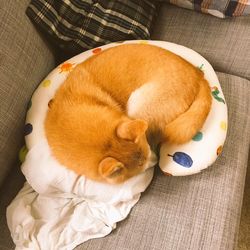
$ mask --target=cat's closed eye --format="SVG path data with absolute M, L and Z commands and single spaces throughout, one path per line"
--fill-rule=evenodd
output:
M 137 161 L 138 162 L 138 166 L 142 166 L 145 162 L 146 158 L 141 150 L 138 151 L 137 150 L 134 154 L 133 152 L 133 160 Z

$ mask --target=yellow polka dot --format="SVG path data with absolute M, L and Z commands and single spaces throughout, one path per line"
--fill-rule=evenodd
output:
M 45 87 L 49 87 L 51 83 L 51 81 L 47 79 L 48 80 L 44 80 L 42 83 L 42 86 Z
M 138 43 L 140 44 L 148 44 L 148 41 L 144 40 L 143 40 Z
M 225 121 L 221 121 L 220 126 L 221 129 L 225 131 L 227 130 L 227 125 Z
M 22 164 L 25 160 L 26 156 L 28 152 L 28 150 L 26 146 L 25 145 L 20 149 L 19 154 L 19 159 Z

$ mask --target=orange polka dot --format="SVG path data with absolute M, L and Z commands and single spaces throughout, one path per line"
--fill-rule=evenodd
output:
M 214 86 L 210 88 L 212 89 L 210 90 L 214 91 L 218 90 L 218 87 L 216 86 Z
M 60 72 L 60 73 L 65 72 L 70 72 L 73 68 L 74 64 L 67 62 L 64 63 L 59 66 Z
M 216 151 L 217 155 L 220 155 L 222 151 L 223 147 L 221 144 L 217 149 L 217 153 Z

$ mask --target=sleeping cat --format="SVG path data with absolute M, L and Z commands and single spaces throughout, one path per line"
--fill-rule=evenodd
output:
M 66 80 L 58 89 L 47 113 L 45 124 L 45 130 L 48 141 L 53 154 L 60 163 L 79 174 L 97 181 L 112 183 L 120 183 L 144 171 L 152 157 L 149 144 L 155 146 L 166 141 L 177 144 L 186 143 L 200 130 L 210 110 L 211 104 L 211 95 L 208 83 L 204 78 L 203 73 L 188 62 L 175 54 L 156 46 L 143 44 L 127 44 L 113 47 L 91 57 L 74 68 L 69 74 Z

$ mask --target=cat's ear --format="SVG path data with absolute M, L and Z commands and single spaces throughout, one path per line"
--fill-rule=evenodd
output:
M 148 127 L 148 125 L 146 121 L 138 119 L 134 120 L 125 121 L 119 124 L 116 131 L 118 137 L 123 139 L 132 141 L 136 143 L 137 143 L 141 136 L 144 135 Z
M 98 168 L 99 172 L 104 179 L 105 179 L 110 183 L 118 183 L 122 181 L 123 181 L 127 171 L 123 164 L 112 157 L 107 157 L 101 161 Z

